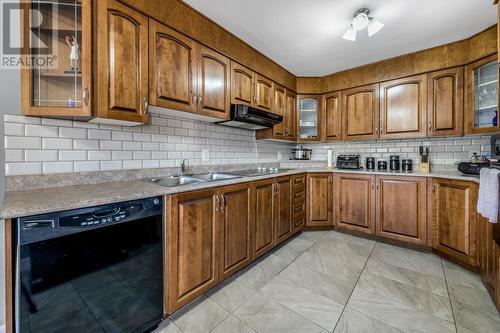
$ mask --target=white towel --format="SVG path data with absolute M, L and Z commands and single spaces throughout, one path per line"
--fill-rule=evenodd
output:
M 491 168 L 482 168 L 480 171 L 480 180 L 479 193 L 477 207 L 477 212 L 486 218 L 492 223 L 497 223 L 499 211 L 498 212 L 499 198 L 499 184 L 498 175 L 500 172 L 500 170 Z

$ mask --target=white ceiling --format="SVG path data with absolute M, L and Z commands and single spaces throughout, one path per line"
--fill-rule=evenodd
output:
M 321 76 L 349 68 L 463 39 L 475 34 L 496 23 L 496 7 L 492 5 L 493 0 L 184 0 L 190 5 L 258 50 L 297 76 Z M 351 23 L 354 12 L 363 7 L 369 8 L 372 15 L 386 25 L 379 32 L 369 39 L 366 30 L 359 32 L 356 43 L 340 38 Z

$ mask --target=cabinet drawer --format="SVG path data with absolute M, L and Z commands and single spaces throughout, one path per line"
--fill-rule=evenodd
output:
M 292 181 L 293 187 L 297 187 L 304 186 L 305 184 L 305 175 L 300 175 L 298 176 L 294 176 L 292 179 Z
M 299 202 L 305 200 L 305 189 L 304 187 L 298 190 L 294 190 L 292 196 L 294 202 Z
M 294 231 L 298 231 L 297 230 L 302 228 L 305 224 L 305 220 L 306 218 L 305 214 L 301 214 L 303 215 L 298 215 L 294 217 L 293 216 L 292 224 L 293 222 L 293 227 Z
M 292 215 L 294 219 L 298 215 L 306 213 L 305 212 L 305 201 L 303 201 L 299 203 L 294 203 L 292 209 L 293 214 Z

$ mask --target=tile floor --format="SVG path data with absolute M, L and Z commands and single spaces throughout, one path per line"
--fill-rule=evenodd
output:
M 424 332 L 428 333 L 445 332 L 463 333 L 468 332 L 500 332 L 500 317 L 479 277 L 435 255 L 397 247 L 332 231 L 322 232 L 304 232 L 213 289 L 162 323 L 155 333 L 193 333 L 212 332 L 216 333 L 295 332 L 315 333 L 320 332 L 348 333 L 355 332 Z

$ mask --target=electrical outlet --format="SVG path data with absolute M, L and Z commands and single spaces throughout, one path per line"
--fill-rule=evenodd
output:
M 206 149 L 202 150 L 202 161 L 208 161 L 209 159 L 209 150 L 204 150 Z

